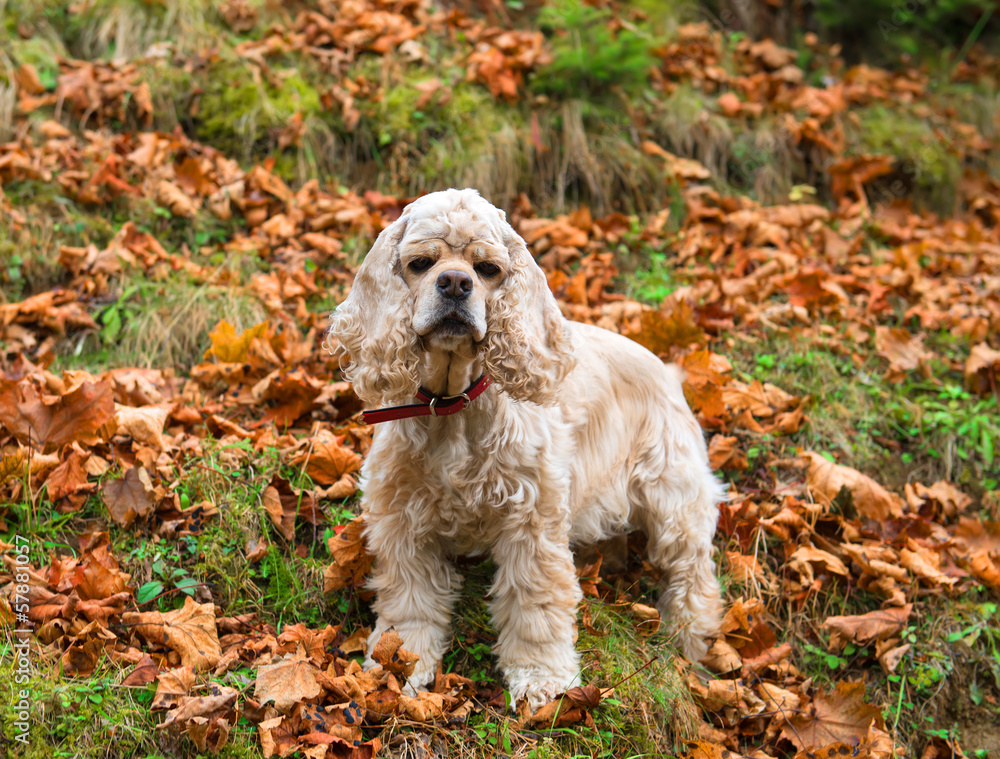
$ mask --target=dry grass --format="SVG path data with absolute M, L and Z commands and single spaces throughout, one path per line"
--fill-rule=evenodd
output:
M 168 43 L 178 51 L 191 51 L 212 38 L 206 24 L 206 12 L 213 6 L 203 0 L 174 0 L 162 4 L 141 2 L 137 0 L 99 0 L 84 11 L 84 23 L 76 45 L 81 56 L 92 59 L 107 57 L 120 62 L 130 61 L 143 57 L 154 43 Z
M 0 142 L 10 140 L 14 135 L 13 117 L 16 100 L 16 87 L 13 83 L 9 84 L 4 84 L 0 81 Z

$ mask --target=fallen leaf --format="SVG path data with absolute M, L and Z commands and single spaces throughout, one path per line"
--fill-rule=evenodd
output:
M 339 440 L 328 441 L 317 441 L 310 452 L 305 452 L 293 462 L 296 466 L 305 463 L 307 473 L 316 482 L 322 485 L 331 485 L 339 482 L 344 475 L 358 471 L 361 466 L 361 457 L 351 449 L 341 445 Z
M 407 677 L 411 675 L 418 659 L 418 655 L 405 650 L 402 646 L 404 642 L 394 627 L 383 632 L 371 653 L 371 658 L 380 664 L 386 670 L 395 674 Z
M 366 550 L 364 538 L 365 521 L 359 517 L 351 522 L 337 534 L 328 539 L 328 545 L 333 561 L 324 574 L 324 592 L 329 593 L 347 586 L 362 587 L 375 558 Z
M 811 704 L 804 713 L 791 715 L 781 733 L 782 738 L 789 740 L 800 750 L 837 742 L 855 745 L 866 737 L 870 726 L 874 724 L 880 728 L 885 728 L 880 709 L 864 701 L 865 686 L 863 682 L 838 682 L 833 692 L 818 690 Z
M 745 455 L 741 449 L 737 437 L 727 437 L 720 435 L 714 435 L 711 440 L 708 447 L 709 463 L 713 470 L 734 470 L 739 471 L 746 470 L 749 466 Z
M 831 631 L 830 649 L 835 652 L 841 651 L 847 642 L 857 643 L 862 645 L 878 638 L 884 638 L 899 631 L 907 621 L 912 611 L 912 603 L 901 607 L 875 610 L 862 615 L 842 616 L 830 616 L 823 622 L 822 627 Z
M 985 343 L 980 343 L 973 347 L 964 367 L 964 375 L 966 387 L 970 390 L 980 395 L 995 394 L 1000 386 L 1000 350 L 995 350 Z
M 221 655 L 221 649 L 216 631 L 214 605 L 210 603 L 200 604 L 186 596 L 183 608 L 167 613 L 155 612 L 135 613 L 125 613 L 122 620 L 125 625 L 131 627 L 149 642 L 177 651 L 183 664 L 201 671 L 210 670 L 217 664 Z
M 295 653 L 287 655 L 273 664 L 260 667 L 257 671 L 254 692 L 254 696 L 262 704 L 272 701 L 279 712 L 287 713 L 297 702 L 311 700 L 318 696 L 323 691 L 317 680 L 318 670 L 300 650 Z
M 156 200 L 162 205 L 168 208 L 175 217 L 192 218 L 197 212 L 197 203 L 193 198 L 185 193 L 176 185 L 165 179 L 159 182 L 156 187 Z
M 129 436 L 136 442 L 149 445 L 158 450 L 162 450 L 164 446 L 162 432 L 169 413 L 169 409 L 152 406 L 137 408 L 118 406 L 115 413 L 116 434 Z
M 148 475 L 144 467 L 130 467 L 121 479 L 107 480 L 102 489 L 103 500 L 116 524 L 124 527 L 129 525 L 138 517 L 144 517 L 151 511 L 153 504 L 150 498 L 153 488 Z
M 930 376 L 929 361 L 933 357 L 933 353 L 923 347 L 923 336 L 911 334 L 907 329 L 878 326 L 875 332 L 876 351 L 890 362 L 889 371 L 885 377 L 887 381 L 898 382 L 903 380 L 908 372 L 921 367 L 924 376 Z
M 0 382 L 0 422 L 6 427 L 23 443 L 39 445 L 46 451 L 54 450 L 69 442 L 93 445 L 99 442 L 98 430 L 114 416 L 114 404 L 111 386 L 106 382 L 84 382 L 70 392 L 52 401 L 44 400 L 30 382 L 17 383 L 4 380 Z
M 903 515 L 902 499 L 897 495 L 888 491 L 872 479 L 852 468 L 835 464 L 819 454 L 807 451 L 804 455 L 809 462 L 808 484 L 817 502 L 829 507 L 844 487 L 852 494 L 854 506 L 861 515 L 877 521 L 885 521 L 891 517 Z
M 226 363 L 246 363 L 250 344 L 254 339 L 262 337 L 268 328 L 268 322 L 263 322 L 245 330 L 237 335 L 234 326 L 223 319 L 209 335 L 212 345 L 206 352 L 204 357 L 207 359 L 213 356 Z

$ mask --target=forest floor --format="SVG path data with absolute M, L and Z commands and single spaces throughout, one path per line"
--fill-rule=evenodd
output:
M 221 3 L 39 0 L 4 7 L 0 69 L 0 674 L 0 754 L 46 757 L 269 756 L 337 757 L 414 756 L 983 757 L 1000 755 L 1000 166 L 997 159 L 999 61 L 974 46 L 944 70 L 847 66 L 836 48 L 806 34 L 796 50 L 703 24 L 644 15 L 632 6 L 496 3 L 438 12 L 422 0 L 355 0 L 270 9 L 242 0 Z M 468 559 L 452 644 L 433 691 L 412 699 L 399 691 L 409 664 L 397 641 L 384 638 L 375 671 L 359 668 L 371 623 L 356 479 L 373 432 L 323 342 L 325 325 L 377 233 L 421 192 L 472 185 L 505 211 L 545 271 L 566 316 L 623 333 L 686 370 L 685 394 L 705 430 L 712 463 L 730 487 L 715 541 L 727 608 L 722 633 L 703 662 L 687 662 L 658 627 L 639 533 L 617 559 L 581 561 L 583 685 L 533 716 L 511 708 L 490 649 L 496 640 L 487 605 L 492 565 Z

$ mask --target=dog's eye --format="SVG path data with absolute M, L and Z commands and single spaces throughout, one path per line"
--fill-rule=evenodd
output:
M 408 265 L 411 271 L 418 272 L 422 272 L 428 269 L 432 264 L 432 260 L 427 257 L 421 257 L 410 261 Z
M 494 264 L 486 262 L 481 262 L 483 263 L 476 264 L 474 268 L 480 275 L 487 278 L 495 276 L 500 271 L 499 267 Z

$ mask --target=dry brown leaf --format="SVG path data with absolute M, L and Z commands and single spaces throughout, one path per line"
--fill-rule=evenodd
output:
M 111 386 L 106 382 L 84 382 L 70 392 L 51 401 L 42 398 L 35 387 L 28 382 L 16 382 L 0 381 L 0 422 L 23 443 L 43 446 L 44 451 L 52 451 L 72 441 L 87 445 L 99 443 L 98 430 L 112 419 L 115 410 Z
M 984 583 L 989 586 L 996 589 L 1000 589 L 1000 564 L 984 551 L 977 551 L 971 555 L 969 563 L 969 568 L 976 577 Z
M 10 479 L 22 477 L 26 470 L 27 458 L 26 449 L 20 448 L 13 453 L 4 453 L 0 459 L 0 484 L 6 483 Z
M 444 716 L 444 694 L 421 692 L 415 697 L 411 697 L 404 694 L 399 695 L 399 704 L 404 713 L 413 720 L 420 722 L 431 722 Z
M 713 644 L 706 655 L 701 659 L 701 663 L 717 674 L 724 674 L 740 670 L 743 663 L 742 658 L 733 646 L 726 642 L 724 638 L 718 638 Z
M 1000 522 L 987 522 L 967 517 L 960 517 L 958 525 L 953 529 L 953 536 L 967 551 L 984 551 L 989 553 L 1000 554 Z
M 103 599 L 91 599 L 81 600 L 76 607 L 76 612 L 92 622 L 96 622 L 103 627 L 108 627 L 111 616 L 116 616 L 122 613 L 127 605 L 132 602 L 132 593 L 124 591 Z
M 188 596 L 181 609 L 166 613 L 159 612 L 127 613 L 123 614 L 123 622 L 151 643 L 175 650 L 180 655 L 182 663 L 201 671 L 213 669 L 221 656 L 221 649 L 216 630 L 214 604 L 199 604 Z
M 719 435 L 713 435 L 708 448 L 709 462 L 712 469 L 717 470 L 741 471 L 747 469 L 749 465 L 745 455 L 739 446 L 738 438 Z
M 985 343 L 980 343 L 973 347 L 967 360 L 964 369 L 965 384 L 968 389 L 980 395 L 986 395 L 997 392 L 1000 387 L 1000 350 L 995 350 Z
M 107 480 L 102 489 L 103 500 L 116 524 L 124 527 L 129 525 L 138 517 L 145 517 L 153 507 L 151 496 L 154 490 L 147 471 L 143 466 L 129 468 L 121 479 Z
M 780 717 L 779 722 L 786 720 L 790 716 L 798 712 L 802 699 L 799 694 L 787 689 L 782 688 L 772 683 L 760 682 L 757 687 L 757 691 L 770 711 L 777 712 Z
M 168 208 L 175 217 L 191 218 L 197 213 L 198 203 L 172 182 L 164 179 L 159 182 L 156 187 L 156 198 L 157 202 Z
M 850 575 L 847 567 L 840 558 L 826 551 L 810 546 L 800 546 L 792 555 L 789 560 L 789 566 L 800 565 L 805 562 L 818 565 L 828 572 L 846 577 Z
M 909 371 L 920 368 L 925 377 L 930 376 L 928 362 L 935 355 L 923 346 L 923 336 L 911 334 L 907 329 L 878 326 L 875 332 L 875 348 L 891 365 L 885 378 L 891 382 L 902 381 Z
M 359 516 L 327 541 L 333 562 L 326 570 L 324 577 L 324 592 L 330 592 L 341 589 L 349 584 L 361 588 L 375 558 L 365 548 L 364 536 L 365 522 Z
M 402 648 L 403 640 L 394 628 L 384 631 L 371 652 L 371 658 L 380 664 L 385 670 L 404 677 L 408 677 L 412 674 L 419 656 Z
M 912 603 L 901 607 L 876 610 L 862 615 L 828 617 L 821 626 L 831 631 L 830 649 L 835 652 L 841 651 L 847 642 L 863 644 L 879 638 L 884 638 L 899 631 L 907 621 L 912 611 Z
M 332 485 L 338 483 L 344 475 L 358 471 L 361 466 L 361 457 L 351 449 L 340 444 L 344 438 L 338 438 L 334 440 L 315 441 L 311 452 L 305 452 L 293 462 L 297 466 L 305 462 L 307 474 L 316 482 L 322 485 Z
M 317 680 L 320 671 L 311 663 L 300 647 L 296 653 L 287 655 L 273 664 L 260 667 L 257 671 L 254 692 L 254 696 L 262 705 L 272 700 L 278 712 L 287 713 L 296 703 L 313 699 L 319 695 L 322 689 Z
M 205 696 L 183 696 L 179 698 L 177 706 L 167 713 L 165 720 L 156 729 L 165 729 L 175 724 L 182 725 L 188 728 L 188 723 L 201 719 L 207 719 L 213 716 L 218 716 L 219 712 L 227 713 L 235 705 L 239 692 L 233 688 L 212 682 L 208 685 L 209 695 Z
M 32 586 L 29 595 L 30 602 L 28 612 L 28 616 L 32 621 L 43 624 L 59 618 L 66 619 L 72 619 L 75 614 L 76 607 L 79 602 L 79 598 L 75 593 L 68 596 L 64 594 L 56 594 L 42 586 Z
M 876 707 L 864 701 L 865 686 L 863 682 L 839 682 L 833 692 L 818 691 L 805 713 L 790 716 L 780 735 L 790 741 L 800 750 L 816 746 L 824 746 L 834 742 L 841 742 L 853 745 L 864 739 L 873 723 L 880 728 L 884 727 L 881 711 Z
M 706 349 L 691 352 L 684 357 L 680 363 L 685 372 L 684 393 L 693 410 L 706 417 L 717 418 L 724 416 L 727 411 L 723 399 L 723 388 L 731 379 L 728 373 L 733 368 L 727 359 Z
M 183 666 L 159 673 L 157 679 L 157 688 L 150 708 L 154 711 L 174 708 L 180 703 L 181 698 L 189 694 L 197 679 L 197 674 L 194 668 L 190 666 Z
M 950 577 L 941 572 L 939 568 L 940 562 L 940 555 L 928 549 L 917 551 L 904 548 L 899 551 L 899 564 L 917 576 L 937 585 L 952 586 L 958 582 L 958 577 Z
M 45 482 L 48 495 L 54 502 L 81 490 L 92 490 L 94 486 L 88 485 L 88 473 L 85 467 L 85 463 L 89 455 L 76 450 L 72 450 L 66 460 L 50 473 Z
M 716 742 L 700 740 L 686 741 L 687 751 L 680 755 L 680 759 L 743 759 L 743 755 L 733 752 L 724 745 Z
M 162 432 L 169 414 L 169 409 L 155 406 L 148 406 L 137 408 L 122 406 L 118 406 L 115 413 L 116 435 L 127 435 L 137 442 L 149 445 L 158 450 L 162 450 L 164 446 Z
M 835 464 L 819 454 L 807 451 L 804 455 L 809 462 L 808 483 L 816 501 L 828 507 L 844 487 L 851 493 L 855 507 L 862 516 L 881 522 L 895 516 L 901 516 L 903 503 L 899 496 L 888 491 L 872 479 L 852 468 Z

